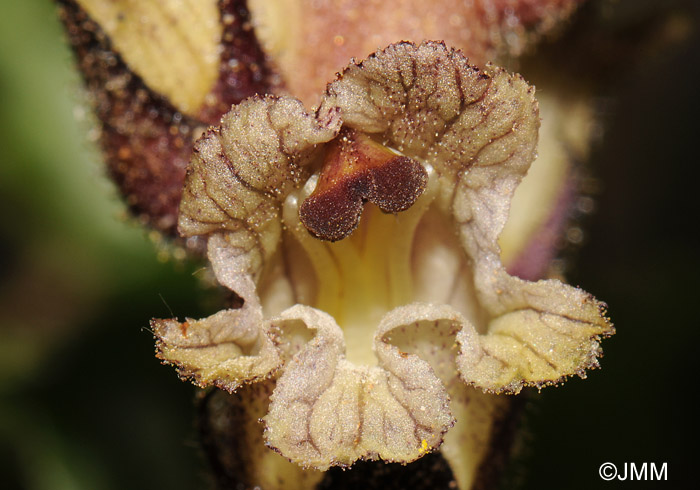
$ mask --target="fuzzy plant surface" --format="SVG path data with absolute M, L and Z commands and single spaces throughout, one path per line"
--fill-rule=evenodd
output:
M 489 62 L 516 59 L 575 10 L 576 0 L 484 0 L 472 2 L 321 2 L 60 0 L 60 13 L 101 126 L 100 139 L 109 170 L 133 213 L 147 226 L 159 231 L 194 256 L 205 255 L 217 282 L 232 293 L 231 307 L 202 319 L 153 319 L 158 357 L 200 388 L 200 425 L 203 444 L 221 487 L 335 488 L 333 468 L 364 468 L 368 488 L 376 481 L 366 462 L 393 463 L 394 473 L 422 475 L 414 488 L 430 488 L 439 474 L 447 486 L 468 489 L 488 485 L 507 445 L 499 436 L 511 415 L 512 399 L 528 386 L 540 389 L 599 366 L 600 340 L 615 333 L 602 303 L 587 292 L 546 275 L 572 199 L 572 160 L 586 153 L 590 132 L 588 105 L 555 86 L 541 98 L 523 77 Z

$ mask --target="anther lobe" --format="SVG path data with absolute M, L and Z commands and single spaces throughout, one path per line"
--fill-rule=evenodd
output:
M 396 154 L 364 134 L 345 128 L 335 140 L 329 143 L 316 189 L 300 206 L 300 220 L 313 236 L 324 240 L 335 241 L 348 237 L 358 226 L 364 203 L 373 202 L 385 213 L 396 213 L 408 209 L 424 191 L 427 180 L 427 173 L 421 164 L 410 158 Z

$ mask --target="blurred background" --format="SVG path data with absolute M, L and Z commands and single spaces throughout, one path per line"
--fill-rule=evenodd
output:
M 0 17 L 0 486 L 4 489 L 208 489 L 205 464 L 199 453 L 194 426 L 194 387 L 178 381 L 172 369 L 158 364 L 147 322 L 151 317 L 198 317 L 213 312 L 219 295 L 205 288 L 197 276 L 203 265 L 169 258 L 158 238 L 128 218 L 117 194 L 104 175 L 94 140 L 95 132 L 53 5 L 49 0 L 3 1 Z M 618 333 L 604 343 L 603 371 L 592 371 L 586 381 L 572 379 L 563 387 L 530 393 L 518 454 L 510 468 L 509 489 L 589 489 L 604 486 L 597 473 L 603 462 L 668 463 L 669 488 L 690 488 L 695 453 L 691 431 L 697 428 L 697 410 L 691 398 L 697 366 L 700 322 L 693 306 L 700 292 L 695 275 L 700 274 L 698 219 L 697 156 L 700 109 L 700 41 L 696 1 L 605 0 L 592 2 L 575 22 L 570 35 L 541 50 L 596 81 L 597 109 L 603 125 L 589 167 L 593 212 L 581 219 L 576 248 L 564 250 L 568 280 L 607 302 Z M 567 43 L 595 59 L 567 56 Z

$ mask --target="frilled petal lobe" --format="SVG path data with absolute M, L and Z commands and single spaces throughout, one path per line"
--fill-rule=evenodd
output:
M 359 458 L 407 462 L 412 461 L 440 445 L 443 434 L 454 424 L 449 410 L 449 399 L 444 387 L 428 363 L 387 343 L 383 337 L 397 326 L 390 314 L 378 326 L 374 345 L 380 366 L 356 366 L 344 358 L 345 346 L 342 330 L 327 313 L 297 304 L 272 322 L 283 332 L 285 323 L 299 322 L 317 331 L 315 337 L 288 363 L 273 392 L 269 413 L 265 418 L 267 443 L 295 462 L 325 470 L 331 465 L 350 465 Z
M 180 209 L 180 232 L 186 236 L 207 236 L 208 252 L 217 280 L 244 299 L 243 310 L 216 315 L 186 327 L 173 320 L 155 322 L 161 358 L 203 384 L 216 384 L 228 389 L 279 371 L 264 429 L 267 444 L 294 462 L 321 469 L 350 464 L 360 458 L 408 462 L 437 447 L 453 422 L 451 413 L 468 414 L 470 397 L 457 384 L 456 372 L 468 384 L 492 393 L 516 393 L 524 386 L 543 386 L 596 366 L 599 338 L 613 333 L 602 304 L 583 291 L 552 280 L 533 283 L 509 276 L 502 264 L 497 240 L 507 218 L 512 195 L 534 158 L 539 122 L 534 90 L 523 79 L 491 66 L 482 71 L 468 64 L 465 56 L 438 43 L 398 43 L 346 68 L 328 88 L 317 111 L 308 114 L 299 101 L 287 97 L 250 99 L 235 107 L 197 143 Z M 377 186 L 375 172 L 387 166 L 399 168 L 391 174 L 420 176 L 407 190 L 411 202 L 387 216 L 365 201 L 383 202 L 383 193 L 394 192 L 398 186 Z M 352 227 L 329 225 L 328 230 L 343 229 L 338 235 L 305 229 L 305 204 L 316 196 L 346 196 L 324 200 L 323 214 L 330 220 L 347 215 L 348 202 L 352 202 Z M 396 157 L 375 148 L 382 145 Z M 405 170 L 420 164 L 421 172 Z
M 183 323 L 172 320 L 153 320 L 151 325 L 158 339 L 159 356 L 177 367 L 181 377 L 192 379 L 194 383 L 201 387 L 213 385 L 231 392 L 236 390 L 242 383 L 255 381 L 267 377 L 280 363 L 278 354 L 272 343 L 259 327 L 262 322 L 261 314 L 245 307 L 237 310 L 224 310 L 204 320 L 189 320 Z

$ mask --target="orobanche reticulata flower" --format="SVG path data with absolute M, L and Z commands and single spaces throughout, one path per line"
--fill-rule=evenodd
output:
M 543 387 L 598 366 L 599 339 L 615 333 L 600 302 L 584 291 L 555 280 L 527 281 L 509 275 L 501 262 L 497 239 L 505 224 L 513 193 L 535 157 L 539 119 L 534 89 L 519 76 L 490 65 L 483 70 L 471 66 L 462 54 L 435 42 L 394 44 L 361 62 L 351 64 L 329 85 L 317 109 L 309 113 L 297 98 L 268 96 L 249 98 L 233 108 L 196 143 L 180 205 L 179 232 L 207 239 L 208 258 L 218 281 L 244 299 L 241 308 L 225 310 L 201 320 L 153 320 L 159 356 L 200 387 L 213 385 L 231 392 L 245 384 L 275 380 L 268 411 L 263 420 L 265 443 L 299 466 L 323 470 L 363 459 L 410 462 L 446 443 L 442 453 L 452 462 L 467 448 L 449 443 L 478 421 L 469 404 L 470 390 L 513 395 L 526 386 Z

